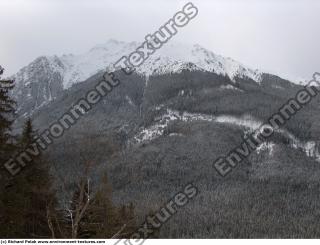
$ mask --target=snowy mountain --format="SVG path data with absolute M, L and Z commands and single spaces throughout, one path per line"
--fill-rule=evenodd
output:
M 259 71 L 250 69 L 244 66 L 238 62 L 215 54 L 199 45 L 188 45 L 180 43 L 170 42 L 158 50 L 143 64 L 137 69 L 137 72 L 149 76 L 155 74 L 160 74 L 178 72 L 184 69 L 192 69 L 203 70 L 217 73 L 227 75 L 232 79 L 237 76 L 241 77 L 245 76 L 259 82 L 261 74 Z M 63 79 L 63 88 L 69 88 L 73 84 L 84 80 L 100 71 L 109 67 L 123 56 L 127 56 L 137 48 L 140 44 L 136 42 L 132 42 L 128 43 L 114 40 L 109 40 L 108 42 L 95 46 L 87 52 L 79 55 L 64 55 L 60 57 L 55 56 L 51 57 L 42 57 L 46 62 L 47 69 L 55 73 L 59 73 Z M 22 80 L 28 80 L 28 78 L 33 72 L 37 72 L 36 67 L 38 59 L 26 67 L 20 70 L 15 76 L 18 82 Z
M 55 56 L 50 57 L 46 56 L 40 57 L 35 60 L 27 66 L 21 69 L 18 73 L 13 76 L 17 84 L 16 91 L 18 102 L 21 97 L 29 99 L 34 98 L 36 101 L 34 106 L 38 107 L 50 101 L 62 90 L 70 88 L 72 85 L 85 80 L 102 70 L 108 69 L 112 70 L 113 65 L 117 60 L 123 56 L 127 56 L 137 48 L 140 44 L 136 42 L 129 43 L 114 40 L 110 40 L 105 43 L 95 46 L 86 53 L 77 55 L 70 54 L 59 57 Z M 157 74 L 178 73 L 185 69 L 192 70 L 201 70 L 229 76 L 232 80 L 236 77 L 249 78 L 257 82 L 261 82 L 261 72 L 246 67 L 234 60 L 216 54 L 196 44 L 192 45 L 170 42 L 158 50 L 151 56 L 137 69 L 137 73 L 147 76 Z
M 246 76 L 258 82 L 260 78 L 261 73 L 248 68 L 229 58 L 225 58 L 210 51 L 198 45 L 188 45 L 180 43 L 170 42 L 158 50 L 143 63 L 137 70 L 137 72 L 147 76 L 158 74 L 172 73 L 181 71 L 183 69 L 203 70 L 217 73 L 227 75 L 232 79 L 237 76 L 242 77 Z M 123 56 L 127 56 L 137 48 L 140 44 L 136 42 L 126 43 L 113 40 L 110 40 L 104 44 L 97 45 L 88 52 L 84 54 L 76 56 L 64 56 L 60 58 L 62 62 L 66 67 L 64 79 L 64 86 L 67 88 L 78 81 L 84 80 L 98 71 L 110 66 Z

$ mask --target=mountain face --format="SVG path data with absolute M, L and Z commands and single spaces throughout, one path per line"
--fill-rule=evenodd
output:
M 54 99 L 63 89 L 63 74 L 64 66 L 60 59 L 56 57 L 39 57 L 29 65 L 23 68 L 15 75 L 13 77 L 16 83 L 14 95 L 18 104 L 18 113 L 22 114 L 27 113 L 27 114 L 31 113 L 34 109 L 38 108 L 48 103 Z
M 107 172 L 115 195 L 113 200 L 120 204 L 134 202 L 139 217 L 144 218 L 153 206 L 155 211 L 185 184 L 194 183 L 200 190 L 199 196 L 161 228 L 160 237 L 224 238 L 228 237 L 245 238 L 286 237 L 290 234 L 297 234 L 302 237 L 319 237 L 318 215 L 314 215 L 315 207 L 319 207 L 320 199 L 318 194 L 320 185 L 319 149 L 320 143 L 320 98 L 316 98 L 292 118 L 277 132 L 263 143 L 237 166 L 232 173 L 225 178 L 220 177 L 213 167 L 214 161 L 221 156 L 226 156 L 230 150 L 242 144 L 244 136 L 253 131 L 275 113 L 302 87 L 273 75 L 251 70 L 232 60 L 214 54 L 197 45 L 189 46 L 168 43 L 134 73 L 128 76 L 119 71 L 114 71 L 121 83 L 81 118 L 43 153 L 52 165 L 58 191 L 61 186 L 60 176 L 72 182 L 85 160 L 89 160 L 95 164 L 92 176 L 93 182 L 97 183 L 101 174 Z M 40 132 L 56 121 L 100 81 L 105 69 L 123 55 L 128 55 L 139 44 L 110 41 L 103 45 L 98 45 L 85 54 L 56 57 L 40 57 L 14 75 L 17 83 L 15 94 L 18 100 L 20 119 L 17 125 L 22 125 L 26 115 L 31 116 L 35 126 Z M 300 212 L 311 218 L 301 220 Z M 310 230 L 316 232 L 309 235 Z
M 122 83 L 99 102 L 45 152 L 48 161 L 53 163 L 53 173 L 59 176 L 65 176 L 72 182 L 85 158 L 91 160 L 95 165 L 92 179 L 98 183 L 100 173 L 107 173 L 114 192 L 114 201 L 119 204 L 133 202 L 140 217 L 145 217 L 151 207 L 160 208 L 177 190 L 188 183 L 194 183 L 201 191 L 195 202 L 190 202 L 184 212 L 178 212 L 161 231 L 161 237 L 195 237 L 199 238 L 250 237 L 279 237 L 278 231 L 284 226 L 295 234 L 299 232 L 293 224 L 299 224 L 307 232 L 309 226 L 316 230 L 318 217 L 313 215 L 315 205 L 319 205 L 319 186 L 320 166 L 312 150 L 320 137 L 320 116 L 318 112 L 320 100 L 316 99 L 289 121 L 281 131 L 270 138 L 240 164 L 225 178 L 221 178 L 212 166 L 214 161 L 242 143 L 244 135 L 253 131 L 301 88 L 277 77 L 264 75 L 260 83 L 247 78 L 235 78 L 235 81 L 226 76 L 200 70 L 192 71 L 185 69 L 178 73 L 150 76 L 146 84 L 146 78 L 138 74 L 126 75 L 119 71 L 116 75 Z M 77 101 L 100 82 L 103 71 L 61 92 L 53 102 L 43 106 L 33 113 L 32 118 L 36 128 L 40 131 L 58 119 Z M 301 221 L 296 210 L 306 213 L 312 218 Z M 300 236 L 309 236 L 303 232 Z M 250 233 L 245 227 L 249 225 Z
M 112 64 L 124 55 L 128 55 L 138 47 L 140 43 L 134 42 L 129 43 L 112 40 L 94 47 L 86 53 L 78 55 L 68 55 L 48 57 L 43 56 L 38 58 L 27 66 L 23 68 L 11 78 L 15 79 L 17 85 L 15 93 L 19 106 L 19 112 L 23 114 L 31 111 L 53 100 L 62 90 L 70 88 L 72 85 L 85 80 L 94 75 L 98 72 L 107 69 L 112 69 Z M 158 50 L 139 67 L 136 72 L 147 77 L 155 75 L 178 73 L 185 69 L 192 71 L 198 70 L 212 72 L 216 74 L 228 76 L 233 81 L 236 77 L 243 78 L 249 78 L 259 83 L 262 79 L 262 73 L 256 70 L 252 70 L 229 58 L 225 58 L 210 51 L 198 45 L 187 45 L 179 43 L 170 42 Z

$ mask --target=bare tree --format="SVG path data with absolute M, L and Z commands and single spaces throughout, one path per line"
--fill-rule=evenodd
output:
M 86 164 L 83 176 L 80 177 L 78 183 L 76 183 L 76 189 L 73 196 L 71 201 L 69 201 L 69 205 L 65 205 L 65 211 L 66 209 L 68 215 L 66 216 L 68 217 L 71 224 L 71 237 L 73 238 L 77 238 L 78 236 L 80 226 L 80 222 L 81 222 L 93 198 L 92 197 L 91 183 L 90 176 L 90 166 L 91 166 L 90 162 L 86 162 Z
M 134 223 L 130 219 L 134 219 L 133 208 L 125 207 L 126 218 L 120 215 L 120 208 L 113 205 L 111 199 L 112 191 L 109 185 L 106 174 L 101 175 L 101 169 L 98 163 L 101 162 L 101 150 L 91 146 L 100 145 L 99 137 L 92 135 L 88 135 L 75 139 L 64 147 L 77 153 L 77 157 L 72 163 L 74 164 L 72 170 L 68 175 L 58 170 L 57 166 L 53 164 L 56 174 L 59 178 L 60 194 L 59 198 L 62 209 L 58 216 L 63 220 L 56 225 L 52 225 L 57 219 L 52 218 L 49 210 L 48 219 L 48 224 L 51 231 L 52 237 L 60 233 L 62 237 L 81 238 L 90 238 L 94 237 L 101 238 L 106 238 L 111 237 L 115 234 L 118 236 L 122 236 L 133 230 Z M 98 186 L 96 180 L 99 180 Z

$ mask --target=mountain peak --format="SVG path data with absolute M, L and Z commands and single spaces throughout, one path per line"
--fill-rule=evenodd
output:
M 237 77 L 248 77 L 257 82 L 260 82 L 261 74 L 258 70 L 253 70 L 230 58 L 226 58 L 216 54 L 198 44 L 185 44 L 171 41 L 165 44 L 146 60 L 141 66 L 137 68 L 137 72 L 146 76 L 157 74 L 173 73 L 180 72 L 185 69 L 196 70 L 203 70 L 229 76 L 232 81 Z M 32 72 L 36 72 L 37 65 L 43 69 L 47 66 L 47 71 L 52 71 L 60 74 L 63 80 L 63 86 L 66 90 L 74 84 L 85 80 L 96 73 L 109 67 L 116 62 L 123 56 L 128 56 L 142 43 L 134 42 L 127 42 L 110 39 L 103 43 L 95 46 L 85 53 L 76 55 L 70 54 L 59 57 L 55 56 L 42 56 L 38 58 L 28 66 L 18 72 L 15 76 L 16 79 L 29 77 L 32 76 Z

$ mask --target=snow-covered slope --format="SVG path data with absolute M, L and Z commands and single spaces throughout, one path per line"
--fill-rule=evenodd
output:
M 235 61 L 229 58 L 225 58 L 210 51 L 198 45 L 188 45 L 180 43 L 170 42 L 159 49 L 142 64 L 137 70 L 137 72 L 146 75 L 170 73 L 179 72 L 184 69 L 197 70 L 203 70 L 227 75 L 233 80 L 236 76 L 243 77 L 248 77 L 260 83 L 261 75 L 259 71 L 250 69 Z M 75 83 L 85 80 L 99 71 L 108 68 L 112 68 L 112 64 L 123 56 L 127 56 L 137 48 L 140 44 L 136 42 L 130 42 L 130 43 L 113 40 L 110 40 L 105 43 L 95 46 L 86 53 L 77 55 L 70 54 L 59 57 L 42 57 L 46 62 L 46 70 L 57 73 L 62 77 L 64 89 L 71 87 Z M 29 65 L 20 70 L 14 77 L 18 83 L 26 81 L 41 69 L 44 62 L 40 63 L 35 61 Z M 37 65 L 41 66 L 38 70 Z
M 179 43 L 171 42 L 160 49 L 143 64 L 138 70 L 140 72 L 144 74 L 149 75 L 156 73 L 160 73 L 161 74 L 166 73 L 179 72 L 184 69 L 195 70 L 203 70 L 225 75 L 229 76 L 232 80 L 236 77 L 247 77 L 252 79 L 257 82 L 260 82 L 262 73 L 257 70 L 253 70 L 230 58 L 226 58 L 216 54 L 204 48 L 197 44 L 193 45 L 187 45 Z
M 131 143 L 142 143 L 147 141 L 151 141 L 163 135 L 165 131 L 170 123 L 177 120 L 186 122 L 199 121 L 203 121 L 223 124 L 227 124 L 243 128 L 245 129 L 245 132 L 250 133 L 256 132 L 264 123 L 250 115 L 245 115 L 241 117 L 237 116 L 229 115 L 224 115 L 216 116 L 212 115 L 183 112 L 167 109 L 166 113 L 159 117 L 156 123 L 147 128 L 141 128 L 141 131 L 136 135 Z M 308 157 L 312 157 L 320 162 L 320 155 L 319 150 L 317 147 L 316 142 L 310 141 L 305 142 L 301 141 L 290 132 L 285 129 L 278 129 L 276 131 L 288 139 L 292 148 L 302 150 Z M 267 147 L 272 153 L 273 144 L 264 143 L 256 150 L 259 152 Z M 183 136 L 182 134 L 177 136 Z

